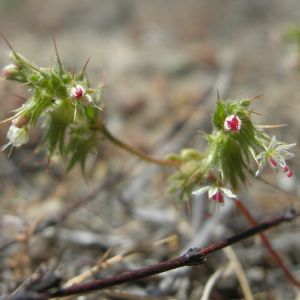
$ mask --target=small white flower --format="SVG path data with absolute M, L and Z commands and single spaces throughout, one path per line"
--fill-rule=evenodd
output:
M 22 145 L 27 143 L 29 139 L 29 136 L 27 128 L 25 127 L 20 128 L 15 126 L 16 125 L 11 125 L 9 129 L 7 134 L 7 138 L 9 139 L 10 144 L 11 144 L 15 147 L 19 147 Z
M 73 99 L 79 100 L 80 99 L 87 101 L 88 103 L 92 103 L 94 106 L 98 108 L 93 101 L 92 96 L 87 93 L 85 88 L 82 85 L 78 84 L 75 86 L 74 86 L 70 89 L 69 96 Z M 74 117 L 73 118 L 74 122 L 75 121 L 77 113 L 77 105 L 75 101 Z M 100 107 L 99 109 L 101 110 Z
M 14 125 L 11 125 L 7 133 L 7 137 L 9 141 L 8 143 L 1 148 L 1 150 L 5 150 L 7 147 L 11 145 L 13 147 L 19 147 L 28 142 L 29 138 L 28 129 L 25 127 L 20 128 Z
M 86 90 L 82 85 L 78 84 L 77 85 L 72 87 L 69 92 L 69 96 L 73 99 L 78 99 L 76 100 L 82 99 L 87 100 L 87 102 L 92 104 L 94 106 L 100 110 L 102 110 L 101 108 L 97 106 L 91 95 L 88 94 Z
M 268 162 L 270 166 L 274 169 L 277 169 L 278 165 L 281 167 L 284 172 L 286 172 L 287 176 L 289 177 L 293 176 L 294 173 L 289 168 L 286 163 L 286 160 L 290 159 L 294 157 L 294 154 L 286 150 L 288 150 L 296 146 L 296 143 L 290 144 L 285 144 L 277 141 L 275 136 L 273 136 L 271 140 L 269 147 L 265 147 L 265 151 L 264 151 L 257 155 L 255 159 L 258 165 L 258 169 L 255 174 L 255 176 L 259 176 L 262 172 L 267 162 Z
M 212 185 L 210 186 L 205 186 L 198 189 L 191 193 L 194 195 L 200 195 L 205 193 L 208 192 L 208 198 L 215 201 L 221 205 L 224 205 L 224 195 L 229 198 L 234 199 L 236 199 L 237 195 L 233 194 L 231 190 L 223 187 L 220 187 Z
M 1 75 L 6 79 L 13 79 L 15 75 L 17 75 L 18 70 L 17 66 L 13 64 L 10 64 L 6 66 L 2 69 L 2 73 Z
M 213 215 L 217 209 L 225 204 L 224 199 L 224 195 L 228 198 L 235 199 L 238 197 L 229 189 L 217 186 L 212 185 L 210 186 L 205 186 L 198 189 L 191 193 L 194 195 L 200 195 L 206 193 L 204 192 L 208 192 L 208 196 L 211 201 L 210 202 L 209 215 Z
M 78 84 L 70 89 L 70 93 L 69 94 L 71 98 L 75 99 L 79 99 L 83 97 L 84 96 L 86 96 L 86 89 L 81 85 Z
M 227 131 L 234 132 L 239 132 L 241 128 L 242 124 L 241 120 L 240 119 L 237 115 L 231 115 L 227 116 L 224 122 L 224 127 Z

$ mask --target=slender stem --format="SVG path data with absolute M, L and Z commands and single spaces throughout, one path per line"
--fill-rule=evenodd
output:
M 124 142 L 120 140 L 112 134 L 102 122 L 101 123 L 98 129 L 99 129 L 104 136 L 114 144 L 119 147 L 128 152 L 136 156 L 145 161 L 157 164 L 157 165 L 168 166 L 176 166 L 177 164 L 175 161 L 159 159 L 154 158 L 131 146 Z
M 50 298 L 57 297 L 66 296 L 85 293 L 92 291 L 101 289 L 143 278 L 171 270 L 181 267 L 189 265 L 194 265 L 203 263 L 204 259 L 204 255 L 199 253 L 199 249 L 195 248 L 190 250 L 186 253 L 174 259 L 151 265 L 150 266 L 130 271 L 117 275 L 98 280 L 96 280 L 82 284 L 76 285 L 60 290 L 49 295 Z
M 293 211 L 289 211 L 282 215 L 275 217 L 268 221 L 260 223 L 254 227 L 247 230 L 240 234 L 231 237 L 213 244 L 205 248 L 200 249 L 196 248 L 189 249 L 186 253 L 174 259 L 151 265 L 143 268 L 137 269 L 113 276 L 98 280 L 94 280 L 83 284 L 74 285 L 70 287 L 51 292 L 47 294 L 48 298 L 63 297 L 72 295 L 88 293 L 92 291 L 114 286 L 120 284 L 129 282 L 147 277 L 171 270 L 185 266 L 191 266 L 203 264 L 207 255 L 235 243 L 257 234 L 272 227 L 276 226 L 284 222 L 288 222 L 299 216 Z
M 282 270 L 289 281 L 294 285 L 298 287 L 300 287 L 300 281 L 296 279 L 277 252 L 275 250 L 272 246 L 267 236 L 262 232 L 260 232 L 259 235 L 262 241 L 272 256 L 274 260 Z M 253 227 L 257 226 L 257 222 L 256 221 L 249 210 L 247 208 L 241 201 L 237 201 L 236 203 L 239 210 L 243 213 L 245 217 L 248 221 L 250 225 L 254 226 Z

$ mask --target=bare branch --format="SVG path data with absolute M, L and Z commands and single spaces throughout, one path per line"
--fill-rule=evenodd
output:
M 158 274 L 185 266 L 193 266 L 203 264 L 207 255 L 211 253 L 248 238 L 268 229 L 279 225 L 284 222 L 289 222 L 300 215 L 293 210 L 289 210 L 282 215 L 273 218 L 268 221 L 263 222 L 254 227 L 247 230 L 240 234 L 236 235 L 215 243 L 203 249 L 193 248 L 189 249 L 186 253 L 174 259 L 162 262 L 145 267 L 102 279 L 76 285 L 50 293 L 47 294 L 48 299 L 86 293 L 97 290 L 140 279 Z

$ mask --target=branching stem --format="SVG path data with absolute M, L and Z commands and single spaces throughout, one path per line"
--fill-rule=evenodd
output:
M 286 277 L 291 283 L 299 288 L 300 288 L 300 281 L 296 279 L 277 252 L 275 250 L 272 246 L 271 243 L 266 235 L 262 232 L 260 232 L 259 235 L 263 243 L 268 250 L 272 256 L 274 260 L 284 273 Z M 243 213 L 243 214 L 248 221 L 250 225 L 254 227 L 258 225 L 256 221 L 249 210 L 247 208 L 241 201 L 236 201 L 238 209 Z
M 103 123 L 102 122 L 98 128 L 101 133 L 111 142 L 122 149 L 132 154 L 145 161 L 159 165 L 164 166 L 175 166 L 177 165 L 175 161 L 159 159 L 154 158 L 146 154 L 141 151 L 122 141 L 113 135 Z

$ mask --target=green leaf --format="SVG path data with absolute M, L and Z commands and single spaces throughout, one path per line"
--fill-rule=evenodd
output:
M 67 151 L 68 157 L 68 161 L 67 172 L 68 172 L 78 163 L 80 164 L 82 172 L 85 173 L 85 164 L 87 157 L 91 151 L 95 148 L 96 142 L 96 136 L 97 135 L 93 134 L 86 136 L 82 135 L 79 133 L 80 134 L 75 134 L 71 135 L 71 139 L 68 145 Z
M 47 115 L 49 124 L 47 130 L 47 132 L 43 140 L 43 143 L 47 143 L 48 147 L 49 155 L 50 157 L 58 148 L 60 154 L 64 155 L 65 151 L 65 147 L 64 147 L 66 131 L 69 126 L 72 122 L 73 115 L 73 111 L 72 104 L 67 101 L 61 101 L 52 106 L 52 110 Z
M 215 127 L 219 129 L 223 128 L 225 117 L 226 119 L 225 108 L 223 102 L 220 100 L 218 100 L 216 109 L 213 115 L 213 123 Z
M 242 155 L 241 150 L 237 141 L 231 138 L 227 138 L 229 139 L 225 140 L 221 148 L 218 159 L 219 159 L 218 165 L 219 165 L 224 181 L 229 183 L 233 191 L 237 191 L 239 185 L 239 181 L 244 182 L 245 178 L 243 169 L 244 163 Z
M 38 95 L 36 94 L 34 98 L 30 101 L 32 101 L 32 104 L 29 112 L 30 116 L 30 122 L 34 125 L 35 125 L 40 117 L 45 111 L 47 108 L 51 106 L 54 102 L 52 98 L 51 97 L 44 95 L 46 96 Z

